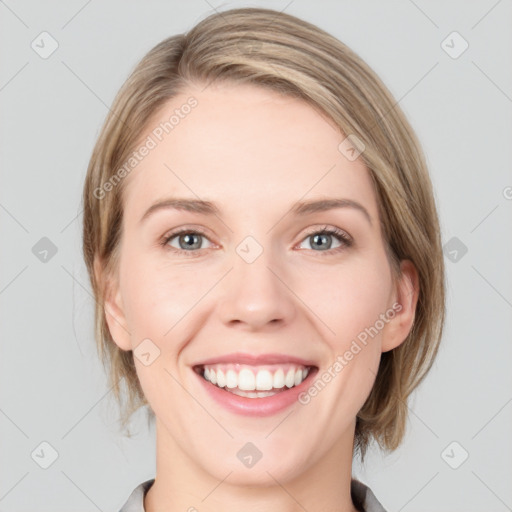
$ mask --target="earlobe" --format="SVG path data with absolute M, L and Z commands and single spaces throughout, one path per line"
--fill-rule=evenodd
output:
M 104 308 L 105 318 L 112 338 L 118 347 L 126 351 L 132 350 L 130 333 L 128 329 L 121 296 L 118 283 L 112 276 L 106 276 L 104 270 L 97 259 L 95 259 L 94 268 L 97 281 L 100 285 L 99 288 L 104 298 Z
M 400 266 L 401 274 L 396 285 L 395 303 L 400 304 L 400 308 L 394 308 L 397 312 L 393 319 L 389 322 L 384 331 L 382 342 L 382 352 L 387 352 L 397 347 L 404 342 L 412 328 L 415 319 L 416 309 L 419 293 L 419 281 L 417 271 L 413 263 L 409 260 L 402 260 Z

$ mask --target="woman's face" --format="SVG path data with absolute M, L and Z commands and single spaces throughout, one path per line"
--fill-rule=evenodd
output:
M 343 454 L 351 460 L 355 418 L 372 389 L 381 354 L 404 341 L 413 320 L 416 296 L 414 268 L 404 266 L 404 277 L 394 284 L 380 229 L 376 197 L 366 165 L 347 150 L 345 136 L 308 104 L 255 86 L 213 86 L 188 90 L 162 107 L 141 140 L 150 149 L 126 178 L 124 216 L 117 285 L 107 305 L 107 317 L 114 340 L 123 350 L 134 350 L 136 368 L 144 393 L 156 417 L 159 442 L 175 460 L 186 460 L 221 481 L 231 471 L 230 482 L 274 483 L 272 477 L 283 483 L 318 464 L 339 460 Z M 191 96 L 198 102 L 191 108 L 184 107 Z

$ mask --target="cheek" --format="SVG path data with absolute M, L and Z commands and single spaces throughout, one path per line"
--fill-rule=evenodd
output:
M 282 275 L 293 293 L 282 289 L 283 299 L 293 302 L 297 311 L 303 311 L 311 320 L 335 349 L 340 351 L 363 331 L 374 324 L 387 309 L 391 283 L 390 269 L 383 253 L 377 251 L 373 254 L 366 253 L 364 257 L 353 255 L 338 265 L 333 265 L 307 262 L 303 266 Z M 176 264 L 168 263 L 163 259 L 158 261 L 127 246 L 121 266 L 122 295 L 126 315 L 135 346 L 144 338 L 153 339 L 157 345 L 174 326 L 179 324 L 178 331 L 183 328 L 182 319 L 189 320 L 194 317 L 194 309 L 200 303 L 199 310 L 204 314 L 216 306 L 207 299 L 208 292 L 225 270 L 206 265 L 202 261 Z
M 208 283 L 203 279 L 197 279 L 197 273 L 192 273 L 168 266 L 155 264 L 154 260 L 146 259 L 142 256 L 127 253 L 122 270 L 121 279 L 123 283 L 123 302 L 127 319 L 133 334 L 138 337 L 146 337 L 160 339 L 190 311 L 207 289 Z
M 329 339 L 340 348 L 353 339 L 360 333 L 377 322 L 382 314 L 389 308 L 389 300 L 392 283 L 389 266 L 379 258 L 362 260 L 352 260 L 350 264 L 328 268 L 317 274 L 312 285 L 311 279 L 301 278 L 300 290 L 298 294 L 304 302 L 326 326 Z

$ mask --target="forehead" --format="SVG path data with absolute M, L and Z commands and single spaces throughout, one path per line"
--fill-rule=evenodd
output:
M 344 197 L 363 202 L 375 219 L 377 213 L 372 181 L 362 159 L 351 161 L 339 149 L 339 145 L 346 137 L 332 121 L 304 101 L 253 85 L 217 85 L 205 88 L 191 88 L 170 100 L 154 114 L 140 140 L 142 145 L 149 140 L 152 147 L 126 178 L 124 197 L 125 217 L 140 216 L 154 201 L 174 196 L 211 199 L 238 214 L 241 207 L 246 211 L 269 211 L 274 207 L 279 211 L 297 201 L 323 197 Z

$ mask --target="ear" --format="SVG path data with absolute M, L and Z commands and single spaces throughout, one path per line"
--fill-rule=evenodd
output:
M 400 264 L 400 269 L 401 273 L 396 284 L 396 288 L 393 303 L 395 307 L 391 308 L 396 312 L 395 316 L 390 320 L 383 331 L 382 348 L 382 352 L 386 352 L 395 348 L 405 341 L 413 325 L 415 317 L 416 309 L 419 293 L 419 281 L 417 271 L 413 263 L 409 260 L 402 260 Z
M 94 270 L 97 282 L 100 284 L 100 290 L 103 290 L 104 296 L 104 308 L 106 321 L 111 335 L 114 341 L 119 348 L 126 351 L 132 350 L 130 333 L 128 329 L 120 292 L 118 278 L 107 274 L 99 259 L 95 257 L 94 264 Z

